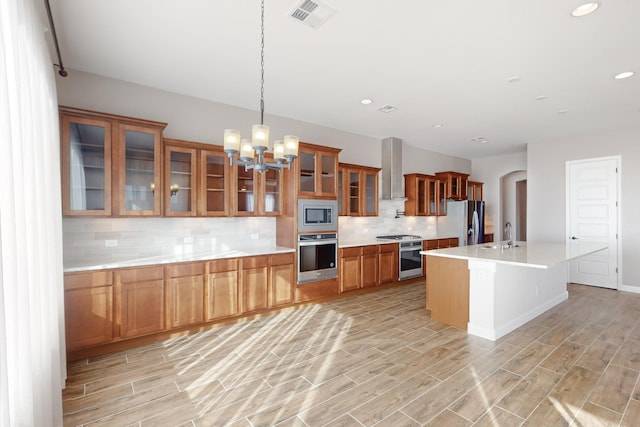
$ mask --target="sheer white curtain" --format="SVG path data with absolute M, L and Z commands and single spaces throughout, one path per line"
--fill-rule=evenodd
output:
M 43 2 L 35 0 L 1 0 L 0 5 L 0 425 L 5 426 L 62 426 L 61 391 L 65 376 L 63 312 L 62 238 L 57 103 L 53 68 L 40 19 Z

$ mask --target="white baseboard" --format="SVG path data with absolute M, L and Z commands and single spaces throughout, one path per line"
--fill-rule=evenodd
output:
M 629 292 L 634 293 L 640 294 L 640 287 L 634 286 L 629 286 L 621 285 L 619 289 L 621 291 Z

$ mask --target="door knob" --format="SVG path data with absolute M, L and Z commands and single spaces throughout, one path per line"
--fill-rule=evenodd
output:
M 579 238 L 575 236 L 571 236 L 571 239 L 574 240 L 578 240 Z

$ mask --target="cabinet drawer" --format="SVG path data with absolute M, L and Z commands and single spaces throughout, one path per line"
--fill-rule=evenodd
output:
M 113 284 L 113 275 L 112 271 L 99 271 L 101 272 L 81 273 L 68 273 L 64 275 L 64 286 L 65 290 L 77 289 L 84 288 L 106 286 Z
M 379 245 L 379 252 L 382 253 L 387 253 L 396 251 L 398 249 L 398 245 L 393 243 L 388 243 L 390 244 L 383 244 Z
M 362 247 L 362 254 L 365 255 L 373 254 L 377 254 L 379 251 L 378 245 L 368 245 Z
M 183 277 L 204 275 L 204 263 L 188 263 L 186 264 L 175 265 L 167 267 L 168 277 L 170 278 Z
M 263 256 L 258 256 L 241 258 L 241 267 L 244 271 L 244 269 L 248 269 L 266 267 L 268 266 L 269 256 L 265 255 Z
M 457 247 L 459 245 L 458 240 L 458 238 L 450 238 L 449 241 L 449 247 Z
M 343 257 L 349 257 L 360 256 L 362 252 L 362 247 L 349 247 L 347 248 L 341 248 L 340 251 L 340 256 Z
M 272 255 L 271 258 L 271 264 L 272 266 L 283 265 L 293 264 L 294 260 L 294 253 L 285 253 L 287 254 L 282 254 Z
M 140 282 L 144 281 L 159 280 L 164 280 L 164 269 L 161 267 L 150 267 L 148 268 L 139 268 L 128 270 L 122 270 L 118 272 L 120 277 L 120 283 Z
M 438 240 L 426 240 L 428 241 L 424 241 L 423 246 L 425 250 L 429 250 L 438 249 Z
M 236 271 L 238 270 L 238 258 L 228 258 L 226 259 L 222 259 L 211 261 L 209 263 L 209 269 L 210 273 Z
M 449 246 L 449 239 L 447 238 L 445 239 L 439 239 L 437 240 L 438 246 L 438 248 L 448 248 Z

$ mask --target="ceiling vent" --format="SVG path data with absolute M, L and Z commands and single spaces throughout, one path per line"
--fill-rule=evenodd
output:
M 385 113 L 389 113 L 397 110 L 398 108 L 394 106 L 387 104 L 376 109 L 379 111 Z
M 316 1 L 306 0 L 300 0 L 289 13 L 289 16 L 295 20 L 311 27 L 315 29 L 318 28 L 336 13 L 336 10 L 328 6 Z

